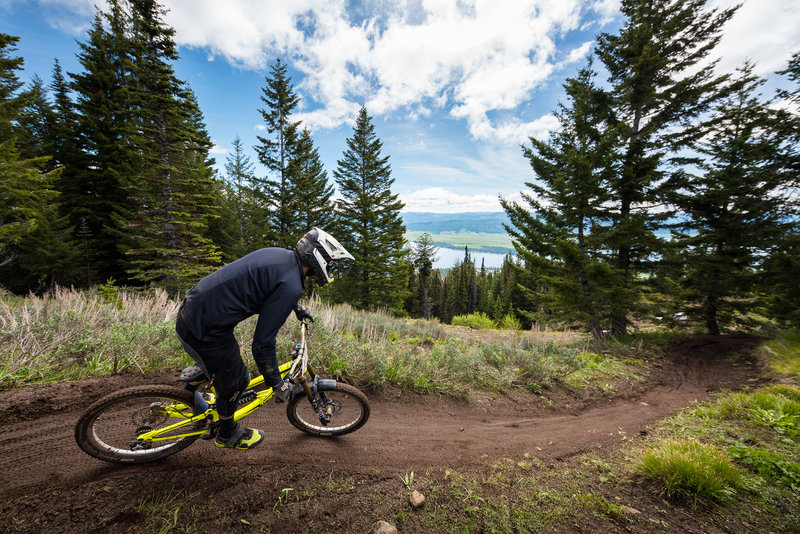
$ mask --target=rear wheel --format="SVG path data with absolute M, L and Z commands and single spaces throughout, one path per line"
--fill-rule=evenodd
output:
M 137 437 L 145 433 L 172 425 L 193 416 L 194 397 L 192 393 L 178 387 L 150 385 L 127 388 L 108 395 L 90 406 L 76 424 L 75 437 L 78 444 L 89 455 L 108 462 L 135 463 L 153 461 L 178 452 L 193 443 L 199 436 L 175 437 L 146 443 L 137 441 Z M 198 430 L 199 426 L 186 425 L 172 432 L 176 435 Z
M 358 389 L 347 384 L 337 383 L 334 390 L 318 391 L 315 398 L 322 413 L 330 418 L 326 425 L 321 422 L 309 399 L 304 395 L 299 395 L 292 400 L 287 407 L 287 415 L 292 425 L 306 433 L 318 436 L 339 436 L 355 431 L 365 424 L 370 414 L 370 407 L 366 396 Z

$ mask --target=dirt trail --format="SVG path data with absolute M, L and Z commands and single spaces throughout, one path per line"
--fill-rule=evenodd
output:
M 267 430 L 264 444 L 249 452 L 219 450 L 202 440 L 167 460 L 143 466 L 114 466 L 90 458 L 75 445 L 72 428 L 84 406 L 131 377 L 108 379 L 0 392 L 2 435 L 0 442 L 0 496 L 5 500 L 21 501 L 36 510 L 36 500 L 56 500 L 86 484 L 109 486 L 125 477 L 144 477 L 151 482 L 176 475 L 201 477 L 220 468 L 239 477 L 258 471 L 275 472 L 297 469 L 313 457 L 318 472 L 345 474 L 357 473 L 374 478 L 430 468 L 462 468 L 487 464 L 504 457 L 518 458 L 527 453 L 543 460 L 558 460 L 588 451 L 615 448 L 622 440 L 645 431 L 646 427 L 723 388 L 738 389 L 759 376 L 751 352 L 755 339 L 734 336 L 714 339 L 702 336 L 672 347 L 639 391 L 617 399 L 600 396 L 589 401 L 567 396 L 550 409 L 533 395 L 480 400 L 469 402 L 408 394 L 371 394 L 372 414 L 367 426 L 351 435 L 333 439 L 307 437 L 289 425 L 282 407 L 269 404 L 247 419 L 248 425 Z M 154 375 L 138 378 L 136 382 L 170 382 L 173 377 Z

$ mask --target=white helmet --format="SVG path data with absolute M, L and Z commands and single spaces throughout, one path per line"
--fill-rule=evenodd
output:
M 318 284 L 323 286 L 331 282 L 335 279 L 330 271 L 335 261 L 344 258 L 354 260 L 355 258 L 334 238 L 324 231 L 315 227 L 297 242 L 296 250 L 302 262 L 309 267 Z

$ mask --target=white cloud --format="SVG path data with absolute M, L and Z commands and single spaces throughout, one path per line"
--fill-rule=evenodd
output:
M 537 133 L 515 134 L 527 125 L 520 123 L 494 124 L 489 117 L 493 111 L 513 110 L 531 98 L 533 90 L 554 73 L 557 37 L 579 26 L 581 15 L 588 8 L 579 0 L 474 0 L 466 3 L 453 0 L 425 0 L 403 3 L 365 1 L 356 4 L 338 0 L 257 1 L 253 0 L 227 0 L 223 10 L 215 0 L 196 0 L 192 2 L 167 2 L 171 10 L 166 20 L 176 29 L 176 40 L 182 45 L 206 49 L 209 53 L 246 68 L 264 69 L 268 61 L 280 55 L 304 74 L 297 87 L 310 98 L 297 117 L 312 128 L 330 128 L 350 123 L 363 103 L 375 117 L 401 110 L 413 119 L 426 116 L 435 108 L 443 108 L 455 118 L 465 120 L 474 138 L 485 140 L 505 141 L 508 137 L 523 138 Z
M 226 155 L 232 152 L 230 148 L 223 147 L 217 144 L 216 145 L 216 141 L 212 141 L 214 144 L 210 150 L 209 149 L 210 154 L 217 155 Z
M 413 212 L 451 213 L 468 212 L 498 212 L 502 210 L 497 196 L 484 194 L 468 195 L 462 195 L 436 187 L 424 189 L 403 195 L 399 195 L 402 202 L 406 204 L 404 211 Z
M 223 4 L 216 0 L 162 1 L 169 10 L 165 21 L 176 29 L 175 39 L 180 45 L 205 50 L 211 60 L 218 57 L 243 68 L 262 70 L 276 57 L 281 57 L 303 74 L 295 83 L 306 98 L 297 116 L 311 128 L 331 128 L 351 123 L 363 103 L 374 117 L 402 110 L 411 120 L 430 115 L 432 109 L 442 109 L 454 118 L 465 120 L 474 139 L 495 141 L 520 140 L 537 133 L 538 121 L 494 122 L 492 112 L 514 110 L 530 99 L 535 89 L 553 74 L 559 54 L 554 40 L 579 26 L 582 15 L 599 8 L 582 0 L 420 0 L 413 2 L 385 2 L 374 0 L 227 0 Z M 87 17 L 95 0 L 39 0 L 43 6 L 56 6 Z
M 724 34 L 714 55 L 721 57 L 719 66 L 720 72 L 732 72 L 738 67 L 742 66 L 745 60 L 749 59 L 756 63 L 756 72 L 765 76 L 785 67 L 792 54 L 800 49 L 800 2 L 788 0 L 764 0 L 741 2 L 741 0 L 717 0 L 714 5 L 722 9 L 742 3 L 741 7 L 725 27 Z
M 592 43 L 588 42 L 567 51 L 557 49 L 569 31 L 588 28 L 598 30 L 619 16 L 619 0 L 420 0 L 400 2 L 373 0 L 198 0 L 162 0 L 170 10 L 165 21 L 176 29 L 176 41 L 181 45 L 205 50 L 211 58 L 220 57 L 242 68 L 264 70 L 270 61 L 280 56 L 302 74 L 295 81 L 305 98 L 297 116 L 313 129 L 351 124 L 360 106 L 365 103 L 373 117 L 399 112 L 412 119 L 426 116 L 437 108 L 457 119 L 465 121 L 473 139 L 503 142 L 539 134 L 551 126 L 544 117 L 534 121 L 497 119 L 506 112 L 520 116 L 519 110 L 560 68 L 583 59 Z M 800 3 L 786 0 L 747 1 L 728 25 L 718 51 L 722 58 L 720 69 L 729 73 L 748 57 L 757 63 L 759 72 L 766 73 L 782 68 L 792 52 L 800 48 Z M 38 0 L 43 9 L 57 13 L 70 12 L 88 18 L 95 0 Z M 741 0 L 715 0 L 718 6 L 728 7 Z M 55 15 L 51 24 L 64 26 Z
M 599 23 L 601 25 L 611 21 L 619 12 L 620 0 L 597 0 L 592 3 L 591 9 L 600 17 Z
M 70 35 L 78 37 L 82 35 L 90 28 L 95 10 L 95 5 L 105 8 L 106 4 L 105 0 L 38 0 L 42 10 L 42 17 L 52 27 Z M 14 3 L 22 3 L 22 0 L 11 0 L 4 3 L 12 7 Z
M 473 137 L 479 140 L 496 140 L 503 144 L 518 145 L 527 142 L 530 137 L 534 137 L 538 139 L 544 139 L 548 137 L 550 132 L 558 127 L 558 120 L 553 114 L 548 114 L 530 122 L 525 123 L 517 119 L 512 119 L 494 124 L 484 115 L 473 122 L 470 126 L 470 131 Z
M 594 41 L 589 41 L 584 43 L 580 46 L 571 50 L 563 61 L 559 63 L 559 67 L 563 67 L 584 60 L 588 55 L 592 45 L 594 44 Z

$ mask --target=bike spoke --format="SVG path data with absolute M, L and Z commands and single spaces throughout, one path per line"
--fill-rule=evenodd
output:
M 98 444 L 112 452 L 123 452 L 152 451 L 172 445 L 176 440 L 189 433 L 198 431 L 197 425 L 180 425 L 176 428 L 170 428 L 193 417 L 193 408 L 183 403 L 169 399 L 149 397 L 139 397 L 120 401 L 111 409 L 106 410 L 97 417 L 92 427 L 93 436 Z M 142 436 L 148 436 L 155 439 L 142 442 Z M 165 428 L 170 429 L 163 433 L 158 431 Z

